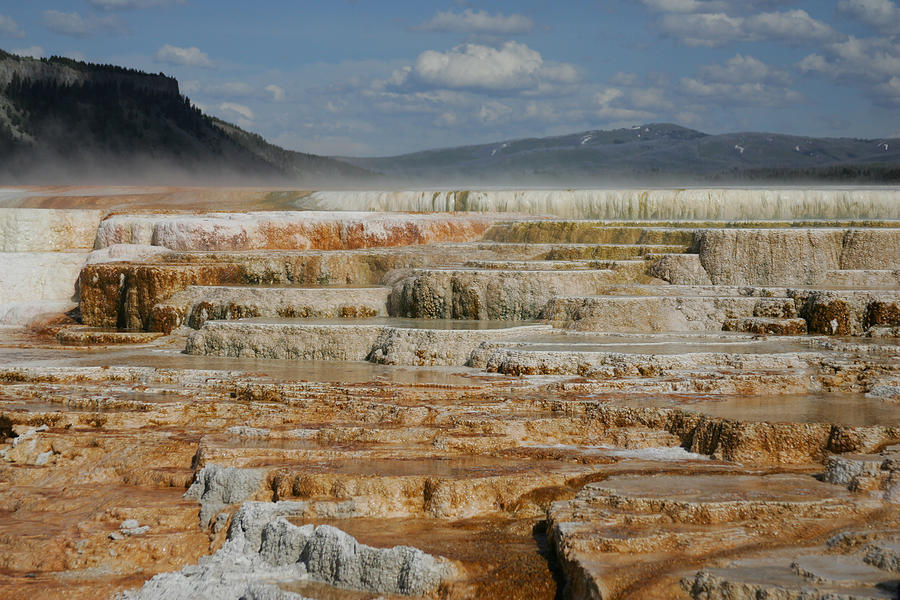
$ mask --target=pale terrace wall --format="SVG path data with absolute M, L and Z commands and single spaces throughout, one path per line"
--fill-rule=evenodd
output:
M 510 212 L 537 215 L 551 215 L 568 218 L 629 220 L 638 219 L 664 220 L 825 219 L 900 219 L 900 189 L 765 189 L 700 188 L 696 189 L 543 190 L 425 191 L 319 191 L 297 201 L 298 208 L 321 210 L 428 211 Z
M 0 207 L 0 326 L 23 326 L 44 314 L 63 312 L 75 307 L 76 281 L 94 243 L 98 226 L 103 216 L 103 211 L 82 210 L 8 209 Z

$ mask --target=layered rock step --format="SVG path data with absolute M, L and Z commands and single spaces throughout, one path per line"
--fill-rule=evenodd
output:
M 190 286 L 153 307 L 151 321 L 164 330 L 171 330 L 183 324 L 198 330 L 208 320 L 232 320 L 253 317 L 308 318 L 317 319 L 386 317 L 387 313 L 387 304 L 390 288 L 384 287 L 362 288 L 309 288 L 287 287 L 215 286 Z
M 507 339 L 549 330 L 547 325 L 486 324 L 477 322 L 388 319 L 353 323 L 320 323 L 284 320 L 247 319 L 240 321 L 208 321 L 199 331 L 192 333 L 187 342 L 186 352 L 192 354 L 222 356 L 305 360 L 370 361 L 385 364 L 428 365 L 465 365 L 474 350 L 484 341 Z
M 804 531 L 811 527 L 826 528 L 843 518 L 873 510 L 877 507 L 855 500 L 844 490 L 803 475 L 707 474 L 698 469 L 693 475 L 614 476 L 600 482 L 587 484 L 572 500 L 554 502 L 548 512 L 552 540 L 562 564 L 570 597 L 603 599 L 614 597 L 652 572 L 656 578 L 655 597 L 673 597 L 681 569 L 677 565 L 711 558 L 726 551 L 751 550 L 761 541 L 775 534 L 783 543 L 804 535 Z
M 731 331 L 778 335 L 797 335 L 809 332 L 830 335 L 860 335 L 872 328 L 900 326 L 900 292 L 857 290 L 828 290 L 721 286 L 636 286 L 626 285 L 602 287 L 606 295 L 586 296 L 572 296 L 561 294 L 549 300 L 540 316 L 557 326 L 586 331 L 636 332 Z
M 586 331 L 625 332 L 672 332 L 697 331 L 721 331 L 726 321 L 753 316 L 760 299 L 752 297 L 702 296 L 679 297 L 675 296 L 592 296 L 584 297 L 559 295 L 548 302 L 541 315 L 551 323 L 560 327 Z M 783 304 L 793 309 L 793 301 L 784 298 Z
M 640 280 L 645 269 L 643 261 L 624 261 L 610 265 L 614 268 L 565 270 L 535 268 L 531 270 L 523 269 L 413 269 L 394 284 L 390 300 L 389 310 L 393 316 L 440 319 L 525 320 L 539 317 L 548 301 L 560 294 L 590 294 L 599 286 L 618 282 Z
M 114 215 L 103 221 L 97 231 L 95 249 L 122 243 L 160 246 L 177 251 L 233 251 L 257 249 L 276 250 L 324 249 L 329 250 L 425 244 L 435 242 L 472 241 L 479 239 L 495 220 L 492 216 L 423 214 L 384 214 L 365 212 L 268 211 L 263 212 L 191 214 Z
M 895 598 L 900 591 L 900 582 L 890 567 L 892 563 L 877 560 L 886 555 L 881 551 L 889 547 L 888 555 L 896 557 L 896 541 L 867 545 L 860 551 L 848 554 L 838 553 L 833 545 L 772 552 L 767 555 L 730 561 L 725 565 L 705 569 L 683 580 L 682 587 L 695 599 L 726 597 L 773 597 L 795 600 L 814 598 L 845 598 L 849 600 L 887 600 Z
M 392 271 L 428 266 L 460 265 L 473 259 L 538 258 L 548 251 L 521 245 L 473 243 L 357 250 L 165 252 L 139 262 L 124 261 L 89 264 L 83 269 L 78 282 L 81 295 L 81 307 L 85 325 L 100 327 L 116 327 L 164 331 L 165 322 L 157 324 L 152 319 L 152 308 L 188 286 L 376 286 L 384 284 Z M 138 246 L 118 245 L 108 249 Z
M 498 223 L 488 230 L 485 235 L 486 240 L 511 243 L 571 243 L 611 245 L 615 244 L 640 245 L 668 245 L 688 248 L 693 242 L 693 229 L 690 223 L 665 223 L 643 222 L 625 223 L 619 222 L 542 220 Z

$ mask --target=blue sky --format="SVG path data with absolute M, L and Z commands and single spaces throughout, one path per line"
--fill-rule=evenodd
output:
M 234 122 L 287 148 L 320 154 L 385 155 L 438 147 L 668 121 L 712 133 L 754 130 L 821 136 L 884 137 L 900 135 L 900 0 L 598 0 L 501 2 L 352 0 L 313 1 L 161 0 L 3 0 L 0 4 L 0 49 L 37 56 L 61 55 L 177 76 L 183 92 L 207 112 Z

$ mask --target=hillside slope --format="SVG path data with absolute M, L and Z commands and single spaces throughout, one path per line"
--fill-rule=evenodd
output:
M 108 65 L 89 64 L 58 57 L 38 60 L 19 57 L 0 51 L 0 172 L 7 181 L 37 182 L 87 180 L 157 181 L 161 176 L 170 180 L 215 181 L 287 181 L 308 184 L 334 179 L 363 179 L 370 175 L 366 170 L 332 159 L 289 151 L 266 143 L 261 137 L 204 114 L 180 93 L 176 79 Z
M 900 139 L 815 138 L 765 133 L 736 133 L 712 135 L 663 122 L 613 130 L 594 130 L 554 137 L 534 138 L 433 150 L 391 157 L 371 158 L 341 158 L 355 165 L 395 176 L 429 178 L 465 176 L 485 179 L 530 180 L 545 181 L 602 177 L 637 178 L 677 176 L 682 179 L 753 179 L 782 178 L 837 179 L 863 177 L 900 177 Z

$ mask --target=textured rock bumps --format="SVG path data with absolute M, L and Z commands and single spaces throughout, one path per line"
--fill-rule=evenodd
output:
M 361 544 L 349 535 L 332 526 L 294 525 L 283 518 L 293 511 L 292 503 L 252 503 L 241 507 L 234 516 L 224 546 L 210 557 L 202 559 L 198 565 L 186 567 L 179 572 L 159 574 L 150 580 L 140 589 L 121 594 L 122 600 L 172 600 L 183 599 L 235 600 L 247 598 L 302 598 L 279 590 L 275 582 L 317 581 L 340 587 L 377 593 L 421 596 L 434 590 L 443 580 L 452 576 L 454 569 L 450 562 L 407 546 L 380 549 Z

